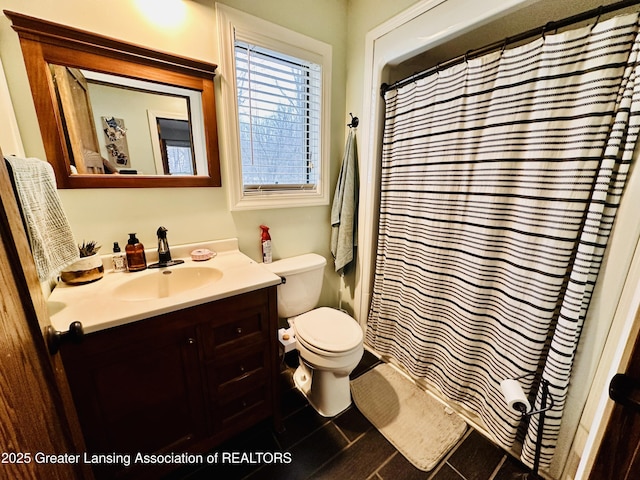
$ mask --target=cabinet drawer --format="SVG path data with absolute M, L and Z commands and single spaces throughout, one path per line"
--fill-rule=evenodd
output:
M 234 378 L 224 383 L 220 383 L 216 386 L 212 386 L 212 394 L 217 398 L 219 403 L 225 403 L 235 398 L 239 398 L 258 386 L 266 385 L 268 380 L 267 375 L 267 371 L 263 366 Z
M 234 321 L 220 325 L 211 325 L 211 332 L 213 335 L 214 346 L 217 347 L 236 340 L 243 339 L 253 334 L 262 332 L 263 326 L 263 316 L 258 312 L 254 312 L 250 315 L 246 315 Z
M 235 358 L 233 357 L 228 360 L 222 361 L 216 361 L 212 368 L 214 372 L 216 384 L 221 385 L 233 380 L 238 380 L 258 370 L 264 368 L 265 364 L 265 352 L 262 348 L 257 351 L 249 352 Z
M 225 311 L 217 314 L 214 318 L 199 326 L 199 331 L 204 349 L 203 353 L 205 360 L 224 359 L 229 355 L 233 354 L 242 348 L 256 346 L 268 343 L 270 335 L 269 311 L 266 305 L 255 305 L 247 304 L 233 312 Z
M 226 402 L 220 402 L 219 407 L 220 420 L 223 424 L 228 422 L 238 415 L 245 415 L 257 410 L 260 411 L 270 409 L 269 402 L 267 401 L 269 392 L 266 386 L 262 386 L 249 391 L 238 397 Z

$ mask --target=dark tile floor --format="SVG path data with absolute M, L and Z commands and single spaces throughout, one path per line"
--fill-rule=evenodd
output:
M 285 431 L 281 433 L 274 432 L 269 421 L 261 424 L 218 447 L 216 452 L 244 452 L 253 454 L 253 458 L 245 457 L 244 462 L 178 470 L 166 480 L 242 479 L 251 480 L 301 480 L 305 479 L 348 480 L 517 480 L 529 478 L 526 467 L 472 429 L 468 430 L 457 446 L 429 473 L 417 469 L 403 457 L 353 405 L 337 417 L 328 419 L 318 415 L 291 383 L 295 358 L 287 358 L 288 368 L 284 368 L 282 374 L 283 389 L 282 398 Z M 375 356 L 366 351 L 363 359 L 351 375 L 353 379 L 379 363 Z M 274 453 L 281 456 L 283 462 L 274 462 Z

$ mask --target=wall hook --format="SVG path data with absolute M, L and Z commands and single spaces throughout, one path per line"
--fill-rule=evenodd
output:
M 359 119 L 358 117 L 354 117 L 350 111 L 349 115 L 351 116 L 351 121 L 347 126 L 351 128 L 357 128 L 357 127 L 359 123 Z

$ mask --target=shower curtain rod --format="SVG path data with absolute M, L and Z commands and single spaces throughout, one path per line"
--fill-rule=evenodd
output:
M 508 45 L 526 40 L 545 33 L 593 18 L 597 18 L 596 23 L 602 15 L 617 11 L 631 6 L 640 5 L 640 0 L 624 0 L 608 5 L 602 5 L 594 9 L 581 13 L 556 21 L 551 21 L 542 26 L 538 27 L 487 45 L 479 48 L 470 50 L 441 64 L 432 67 L 426 70 L 412 75 L 404 79 L 397 81 L 390 85 L 383 83 L 381 86 L 381 95 L 383 96 L 388 91 L 396 89 L 426 77 L 433 73 L 442 69 L 447 68 L 467 60 L 473 58 L 504 48 Z

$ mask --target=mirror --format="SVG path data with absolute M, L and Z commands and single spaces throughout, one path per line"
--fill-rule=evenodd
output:
M 221 186 L 213 82 L 216 65 L 147 49 L 143 47 L 16 13 L 4 11 L 18 33 L 48 161 L 53 165 L 59 188 L 168 187 Z
M 70 149 L 72 173 L 89 174 L 197 175 L 208 171 L 206 161 L 206 147 L 202 141 L 204 139 L 201 94 L 192 90 L 163 85 L 59 65 L 49 65 L 60 110 L 64 120 L 66 141 Z

